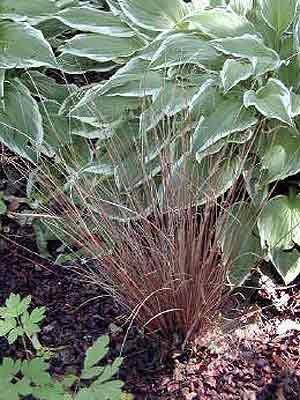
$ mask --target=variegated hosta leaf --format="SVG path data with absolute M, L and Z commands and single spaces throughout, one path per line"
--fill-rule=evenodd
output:
M 229 281 L 234 286 L 241 286 L 250 274 L 250 270 L 254 265 L 257 259 L 262 253 L 256 229 L 256 216 L 254 208 L 248 203 L 244 202 L 240 202 L 234 204 L 224 212 L 224 216 L 220 221 L 218 227 L 217 235 L 222 247 L 223 255 L 225 261 L 229 262 L 230 268 L 228 274 Z
M 96 85 L 90 89 L 87 90 L 83 97 L 74 105 L 72 105 L 73 101 L 71 96 L 71 103 L 70 107 L 66 107 L 65 111 L 68 115 L 79 119 L 84 122 L 91 124 L 97 127 L 102 127 L 103 123 L 110 124 L 116 122 L 129 111 L 138 109 L 140 105 L 140 101 L 139 98 L 133 97 L 109 96 L 98 94 L 101 90 L 103 85 Z M 69 102 L 67 98 L 65 102 Z
M 260 232 L 261 242 L 261 246 L 267 246 L 271 249 L 276 248 L 280 248 L 284 250 L 288 250 L 293 248 L 295 243 L 300 245 L 300 196 L 290 197 L 281 195 L 271 199 L 262 211 L 258 221 L 258 227 Z
M 254 112 L 244 108 L 240 100 L 232 98 L 234 99 L 225 99 L 218 104 L 216 110 L 206 118 L 202 118 L 195 130 L 193 142 L 193 147 L 196 151 L 201 152 L 216 143 L 221 139 L 223 139 L 235 132 L 244 131 L 256 124 L 257 119 Z
M 264 145 L 257 149 L 261 157 L 261 164 L 262 168 L 267 170 L 267 175 L 265 178 L 265 183 L 269 183 L 278 180 L 282 180 L 288 177 L 296 174 L 300 172 L 300 134 L 290 128 L 281 128 L 277 133 L 267 135 L 263 144 Z
M 130 37 L 135 36 L 135 33 L 129 26 L 122 22 L 120 18 L 115 16 L 109 12 L 104 12 L 94 8 L 84 6 L 82 7 L 74 7 L 65 9 L 58 13 L 55 17 L 68 26 L 72 28 L 80 31 L 98 33 L 111 36 L 124 37 Z
M 79 34 L 69 40 L 59 49 L 63 55 L 68 54 L 81 57 L 85 57 L 100 62 L 107 62 L 117 60 L 122 57 L 128 57 L 134 54 L 137 50 L 142 48 L 144 44 L 141 40 L 136 37 L 127 38 L 110 36 L 102 34 L 90 33 L 92 34 Z
M 191 24 L 190 28 L 199 30 L 212 38 L 223 38 L 241 36 L 244 34 L 255 34 L 255 28 L 249 20 L 242 16 L 238 15 L 232 11 L 220 8 L 215 8 L 217 9 L 203 10 L 199 13 L 195 13 L 190 16 L 188 16 L 183 20 L 186 22 L 190 22 Z
M 210 43 L 204 38 L 193 32 L 188 33 L 176 33 L 166 38 L 162 43 L 154 55 L 150 67 L 153 69 L 157 69 L 179 65 L 192 64 L 202 65 L 210 69 L 221 67 L 222 58 Z
M 25 68 L 45 66 L 55 67 L 57 66 L 54 54 L 48 42 L 44 38 L 41 32 L 24 22 L 12 22 L 8 20 L 0 20 L 0 69 Z
M 57 63 L 62 71 L 69 74 L 83 74 L 90 71 L 101 72 L 106 72 L 111 71 L 117 68 L 119 65 L 111 61 L 109 62 L 99 62 L 90 59 L 86 57 L 82 57 L 71 54 L 66 53 L 57 57 Z
M 231 38 L 217 39 L 212 42 L 212 44 L 216 49 L 225 54 L 240 58 L 248 59 L 253 65 L 254 69 L 254 75 L 262 75 L 269 71 L 277 70 L 280 66 L 280 59 L 277 53 L 273 50 L 265 46 L 265 45 L 260 37 L 253 35 L 246 34 L 239 37 Z
M 56 102 L 60 104 L 70 95 L 77 90 L 76 86 L 72 84 L 67 85 L 59 84 L 52 78 L 35 70 L 26 72 L 20 76 L 20 80 L 30 91 L 32 95 L 36 97 L 40 100 L 51 100 Z
M 36 161 L 38 153 L 40 152 L 44 134 L 42 126 L 42 118 L 37 103 L 31 95 L 29 91 L 22 83 L 17 80 L 4 83 L 4 97 L 0 105 L 0 141 L 4 144 L 12 151 L 17 154 L 32 161 Z
M 284 280 L 286 284 L 290 283 L 300 272 L 300 255 L 295 246 L 300 244 L 300 195 L 293 195 L 289 197 L 280 195 L 271 199 L 263 209 L 258 220 L 258 225 L 261 241 L 261 245 L 268 250 L 268 254 L 270 259 Z
M 239 15 L 246 16 L 248 12 L 252 10 L 254 3 L 254 1 L 252 0 L 230 0 L 229 5 L 229 6 L 233 11 Z
M 161 119 L 162 120 L 166 116 L 170 117 L 183 110 L 188 108 L 190 106 L 193 96 L 198 92 L 198 88 L 194 87 L 189 87 L 185 88 L 177 86 L 177 84 L 173 81 L 165 81 L 163 85 L 157 93 L 153 97 L 153 102 L 148 109 L 143 112 L 140 117 L 141 123 L 141 131 L 147 131 L 155 127 Z
M 286 31 L 290 26 L 295 18 L 297 7 L 299 4 L 298 0 L 284 0 L 286 1 L 278 0 L 260 0 L 261 6 L 261 12 L 263 17 L 265 21 L 269 26 L 280 34 Z
M 125 66 L 121 68 L 113 75 L 111 79 L 104 84 L 98 94 L 104 94 L 108 96 L 114 96 L 118 95 L 123 96 L 134 96 L 141 97 L 153 95 L 157 92 L 163 84 L 163 77 L 161 73 L 157 71 L 153 71 L 149 69 L 149 62 L 139 58 L 132 58 Z
M 0 19 L 11 19 L 15 21 L 20 21 L 29 20 L 30 23 L 35 22 L 43 18 L 51 16 L 52 17 L 59 9 L 55 2 L 47 0 L 36 0 L 32 1 L 22 0 L 1 0 L 0 7 Z
M 228 59 L 224 64 L 223 69 L 221 72 L 221 77 L 223 86 L 226 93 L 240 82 L 247 79 L 251 77 L 254 72 L 253 64 L 244 60 L 240 60 Z
M 292 111 L 292 99 L 290 91 L 283 85 L 281 81 L 274 79 L 270 78 L 265 86 L 261 88 L 256 92 L 252 90 L 245 92 L 244 97 L 244 103 L 246 107 L 255 106 L 256 108 L 261 114 L 270 119 L 274 118 L 283 122 L 289 125 L 293 126 Z
M 176 24 L 178 24 L 188 11 L 187 5 L 181 0 L 152 0 L 148 2 L 144 0 L 119 0 L 119 5 L 126 16 L 135 24 L 145 29 L 157 31 L 162 31 L 174 28 Z

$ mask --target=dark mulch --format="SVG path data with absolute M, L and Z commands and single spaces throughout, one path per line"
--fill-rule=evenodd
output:
M 259 312 L 260 308 L 248 315 L 249 323 L 243 328 L 236 329 L 229 334 L 216 334 L 196 344 L 186 354 L 182 354 L 172 361 L 160 363 L 159 354 L 156 344 L 131 332 L 124 350 L 126 361 L 120 376 L 127 381 L 127 388 L 136 394 L 136 399 L 166 399 L 202 400 L 209 399 L 239 399 L 250 400 L 275 399 L 279 400 L 300 399 L 300 335 L 298 330 L 288 330 L 280 336 L 277 326 L 285 319 L 300 320 L 300 309 L 297 305 L 300 300 L 299 291 L 290 288 L 288 301 L 280 312 L 269 305 L 266 312 Z M 47 317 L 43 325 L 40 338 L 43 344 L 57 350 L 51 365 L 52 373 L 61 374 L 70 371 L 78 371 L 81 367 L 85 351 L 95 338 L 108 331 L 109 324 L 114 323 L 122 312 L 112 300 L 103 296 L 100 288 L 81 282 L 78 276 L 68 268 L 64 268 L 48 263 L 24 250 L 16 244 L 10 243 L 0 254 L 0 305 L 11 292 L 32 296 L 33 306 L 47 305 Z M 5 339 L 0 339 L 0 355 L 22 356 L 22 347 L 18 344 L 9 348 Z M 21 243 L 35 251 L 30 228 L 15 233 L 13 238 L 23 238 Z M 121 333 L 113 335 L 111 358 L 119 354 L 125 329 Z

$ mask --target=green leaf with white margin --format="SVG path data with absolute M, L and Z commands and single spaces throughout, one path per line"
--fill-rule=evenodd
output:
M 221 57 L 208 40 L 201 38 L 198 33 L 189 32 L 187 33 L 175 33 L 165 39 L 153 56 L 150 68 L 157 69 L 169 67 L 178 65 L 193 64 L 201 65 L 208 68 L 213 69 L 223 66 L 223 57 Z
M 136 33 L 118 17 L 109 12 L 105 12 L 91 7 L 83 6 L 81 7 L 74 7 L 68 8 L 56 14 L 55 18 L 58 19 L 66 25 L 72 28 L 80 31 L 98 33 L 110 36 L 125 37 L 131 37 L 136 35 Z
M 284 0 L 286 1 L 278 0 L 260 0 L 261 6 L 261 12 L 262 16 L 266 23 L 280 35 L 288 29 L 292 23 L 295 18 L 297 7 L 299 3 L 298 0 Z
M 228 209 L 219 223 L 217 234 L 219 240 L 222 248 L 224 259 L 231 266 L 228 275 L 230 284 L 234 286 L 241 286 L 250 274 L 250 269 L 255 263 L 258 257 L 261 256 L 261 250 L 258 235 L 256 232 L 256 216 L 254 208 L 248 203 L 244 202 L 240 202 L 234 204 Z
M 97 127 L 103 127 L 103 123 L 109 124 L 115 122 L 131 110 L 135 110 L 140 107 L 140 102 L 139 98 L 134 97 L 112 96 L 98 95 L 98 92 L 101 91 L 103 85 L 97 85 L 86 91 L 84 97 L 79 100 L 79 102 L 68 111 L 68 116 L 73 117 Z M 67 103 L 68 99 L 64 102 Z
M 108 351 L 109 339 L 108 335 L 104 335 L 100 337 L 99 337 L 93 345 L 87 350 L 84 362 L 84 370 L 86 370 L 94 366 L 103 358 L 104 358 Z
M 280 59 L 277 53 L 273 50 L 265 46 L 262 39 L 257 36 L 253 35 L 245 34 L 245 35 L 238 37 L 233 38 L 217 39 L 211 42 L 211 45 L 215 47 L 219 51 L 225 54 L 240 58 L 248 59 L 253 65 L 254 69 L 254 75 L 262 75 L 269 71 L 277 70 L 280 67 L 281 63 Z
M 51 16 L 56 13 L 59 9 L 54 1 L 44 0 L 36 0 L 32 1 L 24 0 L 1 0 L 0 7 L 0 19 L 11 19 L 15 21 L 20 21 L 29 20 L 31 23 L 35 21 L 41 19 L 37 17 L 46 17 Z
M 217 109 L 210 115 L 206 118 L 202 118 L 195 130 L 193 138 L 193 147 L 195 151 L 201 152 L 216 143 L 221 139 L 225 138 L 231 134 L 237 132 L 244 131 L 256 124 L 257 120 L 254 112 L 243 107 L 243 105 L 239 99 L 234 98 L 232 99 L 224 99 L 222 102 L 218 103 Z
M 28 23 L 18 22 L 14 22 L 6 20 L 0 21 L 0 69 L 23 68 L 39 67 L 44 66 L 57 67 L 57 66 L 54 54 L 49 44 L 45 39 L 40 31 L 32 27 Z
M 294 249 L 290 251 L 283 251 L 282 249 L 274 248 L 269 253 L 269 258 L 284 281 L 287 286 L 300 274 L 300 254 L 298 250 Z
M 300 195 L 295 195 L 290 197 L 284 196 L 278 196 L 271 199 L 263 209 L 258 221 L 258 225 L 261 241 L 261 245 L 268 250 L 268 256 L 287 285 L 294 280 L 300 272 L 300 255 L 295 246 L 300 244 Z
M 246 16 L 248 12 L 252 10 L 254 3 L 253 5 L 253 0 L 230 0 L 229 5 L 230 9 L 231 9 L 236 13 L 239 15 Z
M 300 245 L 300 196 L 289 197 L 281 195 L 271 199 L 263 209 L 258 220 L 258 226 L 260 234 L 261 242 L 262 247 L 271 249 L 278 248 L 284 250 L 289 250 L 293 249 L 295 243 Z
M 145 29 L 156 31 L 170 30 L 176 26 L 188 12 L 188 6 L 181 0 L 151 0 L 151 2 L 143 0 L 119 0 L 119 5 L 126 16 L 135 24 Z
M 264 180 L 264 184 L 273 182 L 278 180 L 282 180 L 288 177 L 296 174 L 300 172 L 300 136 L 296 134 L 294 129 L 281 127 L 279 131 L 273 134 L 266 135 L 263 145 L 258 147 L 258 153 L 261 157 L 261 168 L 267 170 L 267 174 Z
M 10 82 L 6 81 L 4 87 L 4 100 L 3 98 L 4 109 L 0 108 L 0 139 L 9 149 L 22 157 L 26 158 L 31 161 L 36 161 L 37 156 L 43 142 L 43 138 L 44 134 L 42 126 L 42 118 L 37 103 L 31 95 L 29 91 L 22 83 L 17 80 L 14 80 Z
M 244 93 L 244 104 L 246 108 L 253 106 L 264 116 L 270 119 L 276 119 L 281 121 L 293 127 L 292 110 L 292 99 L 290 91 L 285 87 L 281 81 L 271 78 L 270 78 L 265 86 L 260 88 L 257 92 L 250 90 Z
M 69 54 L 77 56 L 84 57 L 100 62 L 106 62 L 119 59 L 119 58 L 132 56 L 136 51 L 144 46 L 144 42 L 136 37 L 125 38 L 123 37 L 115 37 L 102 34 L 90 33 L 92 34 L 79 34 L 66 41 L 64 46 L 60 47 L 61 54 Z
M 255 28 L 249 20 L 244 17 L 237 14 L 228 9 L 218 8 L 213 9 L 203 10 L 199 12 L 186 17 L 183 21 L 191 23 L 190 29 L 195 29 L 199 30 L 212 38 L 224 38 L 241 36 L 245 34 L 255 34 Z
M 189 107 L 193 98 L 200 89 L 196 87 L 186 87 L 186 88 L 178 86 L 174 81 L 165 81 L 160 89 L 153 97 L 153 102 L 148 109 L 141 113 L 140 118 L 140 127 L 142 131 L 147 131 L 154 128 L 158 123 L 161 120 L 166 116 L 170 117 L 185 109 Z
M 98 94 L 104 94 L 108 96 L 132 96 L 141 97 L 153 95 L 157 93 L 163 84 L 163 76 L 157 71 L 153 71 L 149 69 L 149 62 L 137 57 L 132 59 L 123 67 L 118 70 L 102 87 Z
M 253 65 L 251 63 L 244 60 L 240 60 L 228 59 L 224 64 L 223 68 L 221 72 L 221 78 L 225 93 L 227 92 L 235 86 L 240 82 L 249 78 L 250 78 L 254 71 Z
M 60 104 L 72 93 L 78 88 L 72 84 L 64 85 L 66 84 L 59 84 L 52 78 L 47 75 L 35 70 L 31 70 L 21 75 L 19 79 L 30 91 L 32 95 L 39 98 L 39 100 L 51 100 L 56 102 Z
M 117 68 L 118 64 L 110 61 L 110 62 L 101 63 L 90 59 L 86 57 L 82 57 L 70 54 L 65 53 L 57 57 L 57 62 L 61 71 L 70 74 L 83 74 L 90 71 L 101 72 L 106 72 L 111 71 L 116 68 Z

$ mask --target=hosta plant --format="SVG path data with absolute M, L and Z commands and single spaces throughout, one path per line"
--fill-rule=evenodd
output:
M 47 349 L 42 347 L 36 336 L 40 329 L 39 325 L 44 317 L 45 307 L 34 308 L 31 313 L 27 312 L 31 302 L 30 295 L 22 299 L 19 295 L 11 294 L 6 301 L 5 306 L 0 308 L 0 336 L 6 336 L 10 345 L 20 336 L 24 341 L 25 336 L 30 339 L 33 349 L 25 349 L 31 356 L 24 360 L 19 359 L 3 358 L 0 367 L 1 400 L 18 400 L 27 396 L 32 396 L 36 399 L 45 400 L 99 400 L 114 400 L 131 399 L 130 395 L 122 392 L 123 382 L 112 377 L 118 372 L 123 361 L 121 357 L 116 358 L 113 363 L 102 366 L 97 365 L 108 353 L 109 338 L 105 335 L 98 338 L 92 346 L 86 352 L 84 363 L 80 376 L 68 375 L 55 380 L 48 372 L 50 366 L 49 361 L 51 354 Z
M 213 192 L 219 196 L 227 191 L 238 169 L 249 194 L 246 207 L 253 215 L 251 248 L 245 247 L 244 241 L 236 248 L 246 254 L 258 255 L 270 260 L 286 283 L 291 282 L 300 271 L 297 198 L 299 163 L 298 158 L 299 138 L 298 129 L 300 109 L 299 90 L 299 1 L 260 0 L 194 1 L 186 3 L 181 0 L 146 2 L 142 0 L 106 0 L 110 11 L 101 10 L 101 3 L 41 0 L 35 3 L 16 1 L 3 1 L 0 8 L 0 93 L 0 140 L 13 151 L 35 164 L 44 163 L 44 157 L 63 168 L 61 183 L 69 193 L 76 180 L 89 178 L 106 192 L 108 187 L 120 192 L 141 193 L 145 175 L 154 180 L 158 188 L 161 184 L 161 169 L 159 155 L 164 148 L 172 146 L 173 156 L 171 162 L 175 183 L 183 162 L 188 159 L 189 169 L 198 169 L 204 174 L 209 158 L 227 150 L 224 162 L 219 162 Z M 89 71 L 108 72 L 112 75 L 110 79 L 81 87 L 60 84 L 47 74 L 49 68 L 68 74 L 84 74 Z M 201 187 L 197 201 L 200 206 L 206 197 L 205 188 Z M 246 144 L 249 148 L 247 162 L 239 163 Z M 185 145 L 181 146 L 178 131 L 185 131 Z M 274 189 L 279 181 L 284 181 L 284 189 L 279 192 Z M 171 121 L 172 129 L 165 133 L 166 122 Z M 250 271 L 245 265 L 240 268 L 237 255 L 238 270 Z M 161 188 L 157 201 L 164 202 Z M 141 159 L 145 169 L 136 168 Z M 243 282 L 244 272 L 236 282 Z M 143 208 L 150 208 L 146 201 Z M 232 229 L 240 229 L 232 223 Z
M 286 283 L 290 282 L 300 273 L 300 262 L 298 230 L 297 174 L 300 169 L 298 152 L 299 144 L 299 72 L 299 0 L 280 1 L 262 0 L 212 2 L 207 6 L 199 0 L 187 4 L 180 0 L 148 3 L 141 0 L 108 0 L 113 16 L 126 25 L 131 33 L 116 40 L 111 31 L 97 33 L 97 47 L 95 43 L 96 36 L 85 34 L 67 40 L 60 49 L 63 55 L 84 55 L 102 63 L 117 60 L 125 64 L 108 80 L 67 97 L 59 112 L 100 129 L 107 135 L 97 143 L 94 161 L 79 173 L 98 175 L 103 185 L 115 183 L 121 190 L 139 190 L 143 184 L 142 171 L 135 166 L 142 155 L 147 175 L 159 182 L 161 175 L 157 137 L 160 149 L 172 144 L 174 149 L 172 173 L 176 176 L 184 157 L 189 159 L 191 168 L 203 168 L 209 157 L 227 149 L 226 162 L 222 163 L 217 174 L 225 176 L 214 189 L 215 193 L 222 194 L 228 189 L 228 183 L 246 143 L 249 147 L 248 159 L 241 167 L 241 176 L 247 188 L 249 197 L 245 206 L 253 214 L 250 245 L 248 249 L 244 242 L 238 245 L 243 253 L 264 257 L 271 261 Z M 183 149 L 178 143 L 179 130 L 176 125 L 184 126 L 188 147 Z M 114 143 L 113 150 L 118 142 L 123 146 L 117 160 L 107 143 Z M 174 128 L 171 133 L 158 135 L 154 132 L 163 132 L 167 120 L 172 120 Z M 274 185 L 284 180 L 286 189 L 275 198 Z M 107 35 L 111 35 L 111 47 L 106 49 Z M 149 153 L 143 151 L 144 142 L 148 145 Z M 249 265 L 242 268 L 246 274 L 251 269 Z M 198 205 L 203 201 L 199 192 Z M 128 178 L 124 183 L 124 169 Z M 244 274 L 236 282 L 244 281 Z M 240 229 L 232 223 L 232 229 Z M 125 44 L 117 51 L 121 42 Z

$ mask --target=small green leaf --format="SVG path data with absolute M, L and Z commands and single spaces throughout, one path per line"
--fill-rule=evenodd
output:
M 9 332 L 17 326 L 16 320 L 12 318 L 7 318 L 4 320 L 0 320 L 0 337 L 2 336 L 6 336 Z
M 96 377 L 103 373 L 105 367 L 91 367 L 87 369 L 84 369 L 81 373 L 80 379 L 91 379 Z
M 42 306 L 44 307 L 38 307 L 33 310 L 30 315 L 30 321 L 34 324 L 36 324 L 42 321 L 45 317 L 46 307 Z
M 109 339 L 110 338 L 106 335 L 99 337 L 93 345 L 87 350 L 85 359 L 84 364 L 84 369 L 86 370 L 98 363 L 102 358 L 104 358 L 108 351 Z
M 17 327 L 10 331 L 7 337 L 8 341 L 9 344 L 13 344 L 17 339 L 19 336 L 23 336 L 24 335 L 24 331 L 21 327 Z

